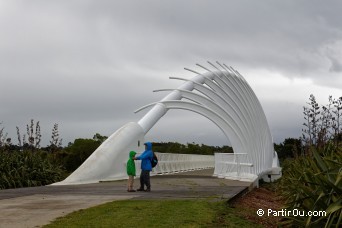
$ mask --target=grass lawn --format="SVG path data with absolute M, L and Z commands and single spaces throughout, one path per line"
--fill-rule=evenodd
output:
M 237 215 L 236 209 L 228 207 L 227 202 L 214 202 L 203 200 L 125 200 L 123 201 L 115 201 L 87 209 L 78 211 L 57 219 L 51 224 L 44 226 L 44 228 L 61 227 L 148 227 L 260 227 L 259 225 L 250 222 Z

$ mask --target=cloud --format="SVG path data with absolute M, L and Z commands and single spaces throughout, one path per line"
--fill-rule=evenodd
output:
M 245 0 L 227 1 L 220 0 L 212 1 L 155 1 L 96 1 L 92 0 L 78 1 L 14 1 L 0 1 L 0 117 L 13 139 L 15 126 L 23 128 L 33 118 L 42 122 L 47 135 L 55 122 L 59 123 L 65 143 L 74 139 L 99 132 L 108 135 L 127 122 L 139 120 L 144 113 L 134 114 L 134 110 L 146 104 L 160 100 L 165 94 L 151 92 L 155 89 L 166 88 L 177 88 L 182 82 L 167 79 L 171 76 L 191 78 L 193 74 L 182 69 L 186 67 L 202 72 L 195 64 L 218 60 L 232 66 L 243 74 L 258 96 L 270 121 L 271 128 L 277 133 L 275 137 L 279 142 L 287 135 L 296 136 L 301 112 L 296 114 L 297 107 L 304 105 L 310 94 L 315 94 L 324 101 L 330 95 L 341 96 L 342 81 L 341 68 L 342 16 L 339 11 L 342 2 L 333 1 L 328 4 L 320 1 L 249 1 Z M 162 126 L 169 131 L 152 135 L 166 138 L 188 141 L 196 139 L 214 143 L 227 143 L 222 137 L 216 137 L 217 133 L 205 120 L 199 120 L 180 114 L 179 118 L 166 116 Z M 189 123 L 188 132 L 180 135 L 179 130 L 183 125 L 176 126 L 177 121 L 184 123 Z M 201 121 L 209 130 L 200 132 L 195 121 Z M 272 116 L 274 107 L 280 112 Z M 292 111 L 282 106 L 290 106 Z

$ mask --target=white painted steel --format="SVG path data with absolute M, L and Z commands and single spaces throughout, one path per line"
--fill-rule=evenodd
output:
M 216 69 L 212 71 L 206 67 L 196 64 L 208 72 L 201 74 L 193 70 L 185 69 L 197 74 L 191 79 L 171 78 L 185 81 L 181 86 L 171 92 L 160 101 L 140 108 L 136 112 L 144 109 L 153 106 L 137 123 L 129 123 L 115 132 L 73 173 L 63 181 L 55 184 L 73 184 L 92 183 L 104 180 L 123 179 L 127 177 L 125 167 L 129 150 L 140 152 L 144 151 L 143 144 L 145 135 L 169 109 L 182 109 L 192 111 L 205 116 L 219 127 L 226 136 L 233 147 L 234 155 L 215 154 L 215 175 L 228 178 L 252 181 L 264 175 L 280 170 L 277 156 L 274 151 L 272 138 L 265 115 L 259 101 L 251 88 L 241 74 L 231 67 L 217 62 L 218 67 L 208 61 L 208 63 Z M 170 173 L 185 170 L 209 167 L 206 161 L 197 161 L 185 155 L 159 154 L 163 160 L 154 172 L 159 173 Z M 208 156 L 208 163 L 212 162 Z M 191 101 L 181 100 L 186 99 Z
M 82 165 L 63 181 L 52 184 L 55 185 L 84 184 L 89 183 L 95 183 L 100 181 L 124 179 L 127 176 L 125 168 L 122 164 L 128 160 L 129 151 L 134 150 L 139 152 L 144 150 L 144 137 L 145 135 L 142 128 L 136 123 L 132 122 L 123 126 L 114 133 L 93 152 L 93 153 Z
M 151 175 L 161 175 L 170 174 L 189 171 L 205 169 L 214 168 L 215 164 L 215 157 L 212 155 L 204 155 L 188 154 L 166 153 L 161 153 L 155 152 L 158 159 L 158 165 L 152 170 Z M 141 161 L 136 161 L 136 168 L 137 175 L 138 177 L 141 171 L 140 167 Z M 123 163 L 125 167 L 127 163 Z
M 159 101 L 168 109 L 182 109 L 192 111 L 202 115 L 206 117 L 218 126 L 223 132 L 230 141 L 232 144 L 233 150 L 238 152 L 242 152 L 246 150 L 246 148 L 244 144 L 243 145 L 242 135 L 237 134 L 237 133 L 231 125 L 231 123 L 229 122 L 223 117 L 214 111 L 206 107 L 199 104 L 183 101 L 173 101 L 167 100 L 169 101 Z M 154 103 L 151 104 L 143 107 L 144 109 L 154 105 L 156 104 Z
M 266 118 L 260 103 L 255 94 L 247 82 L 240 73 L 224 64 L 217 63 L 220 69 L 210 62 L 208 63 L 216 69 L 212 71 L 198 64 L 196 65 L 208 71 L 202 74 L 186 68 L 197 75 L 191 79 L 185 79 L 172 77 L 171 79 L 177 79 L 185 81 L 183 85 L 172 92 L 173 96 L 167 96 L 159 102 L 154 103 L 143 107 L 136 112 L 151 106 L 163 106 L 163 115 L 153 109 L 152 108 L 142 120 L 138 122 L 144 128 L 146 132 L 156 123 L 148 119 L 148 116 L 162 116 L 170 109 L 183 109 L 199 113 L 215 123 L 220 128 L 230 141 L 235 154 L 246 154 L 246 158 L 240 155 L 233 159 L 242 159 L 238 166 L 241 171 L 238 173 L 240 179 L 253 179 L 258 178 L 272 171 L 272 163 L 274 159 L 278 161 L 273 148 L 273 142 Z M 227 170 L 236 168 L 236 162 L 225 162 Z M 188 103 L 180 100 L 184 98 L 193 101 Z M 191 91 L 196 90 L 203 95 Z
M 247 153 L 215 153 L 215 165 L 214 176 L 221 178 L 246 181 L 254 182 L 258 177 L 256 174 L 253 174 L 253 164 Z

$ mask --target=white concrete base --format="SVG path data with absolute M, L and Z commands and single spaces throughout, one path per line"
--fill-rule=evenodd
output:
M 100 181 L 125 179 L 127 177 L 125 165 L 129 157 L 129 152 L 133 150 L 139 153 L 144 152 L 144 138 L 145 134 L 141 126 L 134 122 L 130 122 L 119 129 L 114 133 L 96 149 L 93 153 L 82 165 L 63 181 L 52 184 L 55 185 L 62 185 L 79 184 L 96 183 Z
M 269 183 L 270 182 L 272 182 L 282 177 L 282 171 L 281 173 L 282 168 L 280 167 L 273 167 L 271 171 L 267 174 L 262 176 L 262 180 Z

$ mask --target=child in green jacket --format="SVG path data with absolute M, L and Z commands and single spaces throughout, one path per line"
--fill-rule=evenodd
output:
M 135 157 L 136 153 L 135 151 L 130 151 L 129 155 L 129 159 L 128 159 L 126 167 L 127 171 L 128 179 L 128 184 L 127 182 L 128 187 L 127 191 L 130 192 L 135 192 L 135 190 L 133 188 L 134 180 L 134 176 L 136 176 L 136 172 L 135 163 L 133 159 Z

